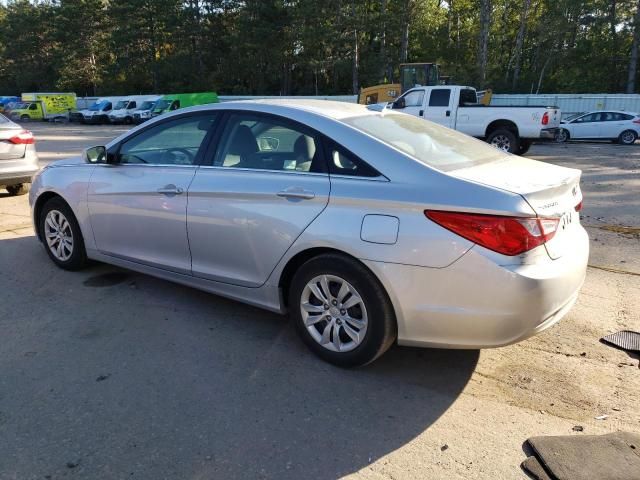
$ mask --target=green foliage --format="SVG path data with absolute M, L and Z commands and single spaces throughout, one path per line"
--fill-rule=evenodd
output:
M 228 94 L 347 94 L 360 87 L 397 80 L 398 67 L 405 55 L 408 61 L 437 61 L 456 83 L 491 87 L 498 92 L 622 92 L 627 85 L 637 0 L 492 0 L 355 0 L 10 0 L 0 5 L 0 93 L 7 94 L 38 90 L 70 90 L 82 95 L 214 90 Z M 488 49 L 484 83 L 479 66 L 481 23 L 480 6 L 490 5 Z

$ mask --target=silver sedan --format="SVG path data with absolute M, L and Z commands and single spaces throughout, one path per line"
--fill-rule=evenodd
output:
M 93 259 L 174 281 L 281 313 L 288 312 L 303 341 L 321 358 L 343 367 L 372 362 L 393 344 L 431 347 L 466 348 L 494 347 L 518 342 L 553 325 L 572 307 L 585 277 L 589 239 L 578 218 L 582 202 L 579 171 L 508 155 L 470 137 L 412 116 L 388 111 L 374 112 L 360 105 L 303 100 L 224 103 L 181 110 L 141 125 L 106 145 L 87 149 L 81 157 L 52 163 L 36 176 L 29 196 L 37 233 L 54 264 L 75 271 Z

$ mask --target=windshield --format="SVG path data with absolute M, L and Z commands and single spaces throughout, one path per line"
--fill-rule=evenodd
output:
M 140 106 L 138 109 L 139 110 L 149 110 L 153 108 L 156 102 L 152 101 L 144 101 Z
M 100 102 L 93 105 L 87 110 L 91 111 L 99 111 L 101 110 L 109 104 L 111 102 L 105 101 Z
M 20 102 L 21 103 L 16 103 L 13 108 L 15 110 L 27 109 L 29 104 Z
M 378 115 L 368 115 L 342 119 L 343 122 L 388 144 L 426 165 L 445 171 L 469 167 L 496 160 L 505 154 L 486 143 L 450 129 L 407 114 L 386 113 Z
M 113 109 L 116 110 L 125 109 L 128 104 L 128 100 L 120 100 L 122 101 L 118 101 Z
M 562 120 L 566 121 L 570 121 L 575 119 L 585 114 L 587 112 L 582 112 L 580 113 L 574 114 L 567 117 Z
M 172 100 L 168 99 L 162 99 L 157 102 L 154 109 L 157 110 L 163 110 L 168 109 L 172 102 Z

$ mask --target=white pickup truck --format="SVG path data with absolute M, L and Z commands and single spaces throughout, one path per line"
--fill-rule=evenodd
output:
M 534 140 L 553 139 L 558 131 L 561 117 L 560 109 L 556 107 L 530 106 L 486 106 L 478 103 L 475 88 L 464 86 L 430 86 L 412 88 L 393 102 L 390 107 L 434 122 L 484 140 L 497 148 L 516 154 L 524 154 Z

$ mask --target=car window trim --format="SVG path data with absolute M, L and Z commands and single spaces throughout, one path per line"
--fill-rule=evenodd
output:
M 351 175 L 339 173 L 331 173 L 331 164 L 328 164 L 328 173 L 331 178 L 340 178 L 359 179 L 378 180 L 389 181 L 389 179 L 377 169 L 347 148 L 338 142 L 324 135 L 323 136 L 323 150 L 326 152 L 327 162 L 332 162 L 333 160 L 330 153 L 332 150 L 334 145 L 343 150 L 348 154 L 378 174 L 377 176 L 371 176 Z
M 195 112 L 186 112 L 170 116 L 154 122 L 128 136 L 110 148 L 106 155 L 113 155 L 119 160 L 112 164 L 117 166 L 134 165 L 139 164 L 130 164 L 120 163 L 119 158 L 121 148 L 123 144 L 149 130 L 165 123 L 186 118 L 211 114 L 219 115 L 220 119 L 224 116 L 219 114 L 220 110 L 200 110 Z M 194 168 L 200 166 L 203 159 L 205 150 L 203 147 L 208 144 L 210 138 L 218 130 L 221 123 L 220 121 L 215 121 L 213 127 L 206 134 L 201 143 L 192 165 L 156 164 L 143 164 L 139 166 L 173 167 L 177 166 L 189 168 Z
M 288 173 L 302 174 L 315 174 L 327 176 L 329 173 L 329 167 L 327 153 L 324 147 L 324 140 L 325 136 L 320 132 L 309 126 L 299 122 L 280 115 L 263 112 L 258 112 L 250 110 L 234 109 L 225 109 L 222 119 L 205 153 L 205 158 L 209 160 L 203 162 L 200 166 L 213 168 L 234 169 L 244 171 L 254 171 L 277 172 L 282 173 L 288 171 L 284 170 L 256 169 L 218 166 L 214 165 L 215 160 L 220 152 L 222 138 L 230 117 L 234 114 L 243 114 L 266 119 L 272 119 L 303 134 L 308 134 L 312 135 L 317 144 L 315 149 L 319 152 L 320 166 L 323 171 L 317 172 L 313 172 L 289 171 Z

